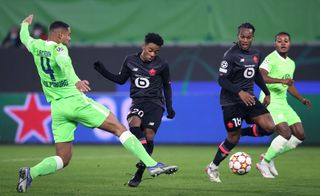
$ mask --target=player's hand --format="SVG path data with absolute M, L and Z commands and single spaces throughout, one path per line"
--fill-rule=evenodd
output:
M 33 16 L 32 14 L 30 15 L 23 20 L 23 22 L 27 22 L 30 26 L 32 24 Z
M 169 119 L 173 119 L 174 118 L 176 113 L 175 112 L 172 107 L 168 107 L 170 108 L 167 108 L 167 118 Z
M 239 93 L 240 98 L 246 105 L 247 106 L 251 106 L 255 105 L 255 101 L 254 96 L 245 91 L 241 90 Z
M 94 64 L 94 69 L 101 73 L 102 72 L 105 70 L 104 64 L 102 62 L 98 61 L 94 62 L 93 66 Z
M 311 101 L 309 99 L 303 98 L 301 102 L 305 105 L 306 105 L 306 106 L 309 110 L 312 106 Z
M 81 80 L 83 81 L 79 81 L 75 84 L 77 89 L 82 92 L 87 92 L 91 90 L 91 88 L 89 86 L 89 82 L 86 80 Z
M 263 106 L 264 105 L 267 107 L 270 103 L 270 95 L 266 95 L 264 98 L 263 102 Z
M 292 79 L 282 79 L 282 84 L 284 84 L 290 86 L 294 83 L 294 80 Z

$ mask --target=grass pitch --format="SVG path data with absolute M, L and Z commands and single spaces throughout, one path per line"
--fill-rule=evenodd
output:
M 253 168 L 248 174 L 241 176 L 233 174 L 229 171 L 226 160 L 221 163 L 220 170 L 222 183 L 218 184 L 210 182 L 204 171 L 205 166 L 211 161 L 217 149 L 217 145 L 207 146 L 155 146 L 154 158 L 165 163 L 178 165 L 180 170 L 174 175 L 170 176 L 162 175 L 152 179 L 146 172 L 142 182 L 138 188 L 131 188 L 124 185 L 131 177 L 135 170 L 134 166 L 137 160 L 121 146 L 100 145 L 96 146 L 86 145 L 75 145 L 72 161 L 68 167 L 52 175 L 39 177 L 34 180 L 26 195 L 105 195 L 148 195 L 152 196 L 183 195 L 263 195 L 277 196 L 282 195 L 320 195 L 320 172 L 319 168 L 320 158 L 320 147 L 300 147 L 277 158 L 275 162 L 280 176 L 274 179 L 264 179 L 255 168 L 255 164 L 258 160 L 260 153 L 266 150 L 267 146 L 238 146 L 232 152 L 242 151 L 247 152 L 253 160 Z M 44 158 L 54 154 L 54 146 L 48 145 L 38 145 L 34 146 L 22 145 L 11 146 L 1 145 L 0 150 L 0 195 L 20 195 L 15 190 L 18 177 L 18 168 L 24 166 L 33 166 Z

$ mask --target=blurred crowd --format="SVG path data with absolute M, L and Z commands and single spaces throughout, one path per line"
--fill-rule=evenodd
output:
M 9 31 L 3 40 L 1 44 L 2 47 L 9 48 L 18 48 L 23 47 L 22 43 L 21 43 L 19 34 L 20 30 L 21 29 L 17 26 L 13 26 Z M 35 23 L 32 27 L 32 37 L 39 39 L 47 40 L 47 30 L 45 26 L 40 23 Z

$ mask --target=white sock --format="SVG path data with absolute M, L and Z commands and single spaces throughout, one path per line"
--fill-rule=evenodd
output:
M 124 144 L 126 140 L 133 136 L 134 136 L 131 132 L 127 130 L 128 131 L 123 132 L 120 136 L 119 139 L 122 144 Z
M 63 165 L 63 161 L 61 157 L 59 156 L 55 156 L 53 157 L 55 160 L 57 165 L 56 170 L 58 170 L 62 169 L 64 164 Z

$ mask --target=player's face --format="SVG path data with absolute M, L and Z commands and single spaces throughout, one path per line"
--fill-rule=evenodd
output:
M 238 34 L 238 42 L 240 47 L 244 50 L 249 50 L 251 46 L 253 39 L 253 33 L 252 29 L 246 28 L 241 28 Z
M 65 45 L 69 45 L 71 40 L 71 29 L 69 28 L 66 30 L 62 30 L 60 36 L 60 42 L 64 44 Z
M 160 46 L 157 45 L 153 43 L 147 43 L 149 44 L 144 44 L 142 48 L 141 59 L 144 61 L 151 61 L 157 56 L 160 51 Z
M 278 52 L 278 53 L 283 54 L 287 54 L 290 48 L 290 40 L 289 36 L 285 35 L 279 35 L 276 37 L 275 46 L 275 47 Z

